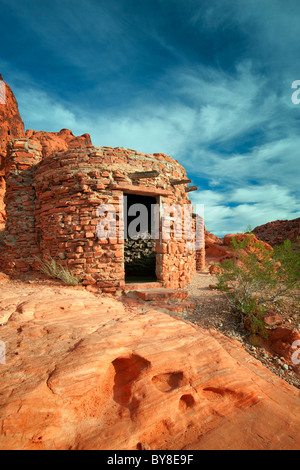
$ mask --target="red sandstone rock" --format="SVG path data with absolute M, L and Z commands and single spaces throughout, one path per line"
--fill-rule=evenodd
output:
M 92 145 L 89 133 L 77 137 L 73 135 L 72 131 L 67 129 L 63 129 L 59 132 L 49 132 L 41 131 L 27 130 L 25 134 L 26 138 L 32 138 L 41 142 L 42 148 L 42 156 L 45 157 L 56 152 L 85 147 Z
M 205 256 L 207 264 L 213 263 L 222 263 L 224 260 L 229 259 L 234 257 L 232 250 L 231 252 L 233 238 L 238 242 L 246 239 L 250 239 L 250 243 L 246 251 L 252 251 L 257 249 L 256 247 L 259 242 L 263 245 L 263 247 L 272 252 L 272 247 L 267 243 L 263 241 L 258 239 L 254 234 L 248 234 L 240 233 L 238 234 L 229 234 L 225 235 L 223 239 L 218 239 L 214 240 L 210 236 L 205 242 Z M 209 267 L 211 274 L 215 273 L 216 269 L 213 264 L 211 264 Z
M 10 87 L 3 81 L 5 89 L 5 103 L 3 104 L 0 103 L 0 171 L 3 172 L 5 156 L 6 156 L 6 145 L 11 139 L 15 139 L 24 137 L 24 124 L 19 113 L 18 105 L 15 97 Z
M 25 135 L 24 124 L 19 113 L 17 102 L 13 93 L 9 86 L 5 82 L 0 82 L 1 86 L 1 91 L 5 89 L 5 103 L 3 103 L 3 97 L 1 92 L 0 111 L 0 228 L 6 218 L 4 200 L 5 190 L 4 171 L 6 156 L 6 147 L 8 142 L 13 139 L 19 139 L 25 137 L 40 141 L 42 145 L 42 156 L 45 157 L 50 154 L 58 151 L 81 148 L 91 145 L 90 135 L 86 134 L 76 137 L 69 129 L 63 129 L 59 132 L 50 132 L 27 130 Z M 21 167 L 18 169 L 27 169 Z
M 225 259 L 229 258 L 232 256 L 230 252 L 227 247 L 226 247 L 221 244 L 217 244 L 213 242 L 207 241 L 205 242 L 206 250 L 205 248 L 207 262 L 212 261 L 217 262 L 221 262 Z
M 216 236 L 210 232 L 205 229 L 205 241 L 217 244 L 221 244 L 222 243 L 222 239 Z
M 286 362 L 292 366 L 293 345 L 296 341 L 300 343 L 300 333 L 290 328 L 278 326 L 274 329 L 268 331 L 268 339 L 266 342 L 266 347 L 272 352 L 284 357 Z M 298 367 L 299 373 L 300 371 L 300 367 Z
M 300 340 L 300 334 L 291 329 L 281 327 L 277 327 L 273 329 L 268 329 L 268 340 L 266 341 L 255 336 L 253 339 L 259 341 L 260 345 L 273 353 L 278 354 L 284 357 L 287 363 L 291 364 L 291 359 L 293 352 L 292 345 L 294 341 Z M 230 252 L 229 250 L 232 244 L 232 240 L 242 241 L 248 238 L 251 241 L 246 251 L 251 251 L 256 250 L 256 245 L 260 242 L 270 253 L 273 249 L 267 242 L 260 240 L 253 234 L 229 234 L 223 237 L 223 246 L 211 244 L 207 241 L 207 259 L 212 253 L 216 256 L 212 260 L 217 260 L 217 256 L 219 253 L 219 263 L 226 259 L 225 252 L 227 252 L 230 257 Z M 268 312 L 264 318 L 264 323 L 269 327 L 274 327 L 281 324 L 283 320 L 281 316 Z M 208 271 L 212 274 L 217 274 L 219 270 L 217 265 L 211 264 Z M 250 328 L 246 321 L 245 327 L 249 329 Z M 222 251 L 224 249 L 224 254 Z
M 281 220 L 273 221 L 263 225 L 256 227 L 253 231 L 257 238 L 266 242 L 272 246 L 282 244 L 287 238 L 294 242 L 300 235 L 300 217 L 292 220 Z
M 18 284 L 18 289 L 10 284 L 4 286 L 0 293 L 1 306 L 8 322 L 1 327 L 1 338 L 6 348 L 6 364 L 0 364 L 1 384 L 0 420 L 1 424 L 0 449 L 48 450 L 73 449 L 83 450 L 162 449 L 178 450 L 215 449 L 299 449 L 300 440 L 299 391 L 274 375 L 259 362 L 245 352 L 239 343 L 211 330 L 202 330 L 189 323 L 150 309 L 146 313 L 133 305 L 127 307 L 119 301 L 104 297 L 99 298 L 81 289 Z
M 269 312 L 264 316 L 263 320 L 264 322 L 267 326 L 271 326 L 280 325 L 283 321 L 283 317 L 275 313 Z
M 8 142 L 12 139 L 20 138 L 24 137 L 24 124 L 19 113 L 17 101 L 10 87 L 4 82 L 0 82 L 1 88 L 5 93 L 5 96 L 0 96 L 1 99 L 0 104 L 0 226 L 5 222 L 5 213 L 4 196 L 5 192 L 4 169 L 6 154 L 6 147 Z
M 209 273 L 213 275 L 214 275 L 220 272 L 220 269 L 218 265 L 216 264 L 211 264 L 209 267 Z
M 240 242 L 246 240 L 250 240 L 249 247 L 250 250 L 254 245 L 254 247 L 260 242 L 261 245 L 265 248 L 270 251 L 272 251 L 272 247 L 267 243 L 263 241 L 258 239 L 255 235 L 251 234 L 239 233 L 237 234 L 228 234 L 224 236 L 223 241 L 223 245 L 230 247 L 232 246 L 232 239 L 233 239 L 238 242 Z
M 157 300 L 178 299 L 186 299 L 188 294 L 188 292 L 183 290 L 169 289 L 157 288 L 155 289 L 139 290 L 135 291 L 135 294 L 140 298 L 147 301 Z

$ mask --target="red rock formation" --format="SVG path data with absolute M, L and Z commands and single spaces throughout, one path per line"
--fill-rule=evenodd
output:
M 300 333 L 292 329 L 285 327 L 278 326 L 272 330 L 269 330 L 268 335 L 268 340 L 263 345 L 272 352 L 281 356 L 285 357 L 285 362 L 291 365 L 293 364 L 292 355 L 293 357 L 293 345 L 298 344 L 300 345 Z M 300 373 L 300 366 L 298 366 L 298 370 Z
M 283 356 L 288 364 L 291 364 L 291 358 L 293 353 L 292 348 L 292 344 L 296 341 L 300 341 L 300 334 L 297 332 L 289 328 L 279 326 L 268 331 L 268 340 L 259 339 L 260 345 L 264 347 L 271 352 Z M 229 234 L 225 236 L 222 241 L 222 246 L 212 244 L 212 248 L 208 248 L 210 254 L 214 249 L 216 263 L 223 263 L 221 262 L 233 255 L 230 251 L 230 247 L 234 238 L 237 241 L 242 241 L 248 238 L 250 241 L 249 245 L 245 251 L 252 252 L 257 250 L 257 245 L 259 242 L 271 253 L 273 250 L 272 246 L 265 242 L 258 239 L 255 235 L 242 233 L 240 234 Z M 267 312 L 264 320 L 266 325 L 274 327 L 282 322 L 282 318 L 270 310 Z M 218 264 L 211 264 L 208 271 L 212 274 L 217 274 L 220 270 Z M 245 327 L 249 328 L 246 322 Z M 219 259 L 217 259 L 218 253 L 219 255 Z M 223 249 L 224 253 L 220 250 Z M 258 339 L 256 335 L 256 340 Z
M 223 239 L 209 235 L 209 236 L 205 238 L 206 256 L 206 260 L 208 265 L 212 264 L 209 269 L 211 273 L 215 273 L 216 269 L 213 263 L 221 263 L 225 260 L 231 258 L 234 256 L 231 250 L 232 243 L 232 239 L 235 239 L 237 241 L 241 241 L 245 239 L 250 237 L 251 241 L 248 250 L 256 249 L 256 244 L 260 241 L 266 249 L 271 251 L 273 249 L 269 244 L 258 239 L 255 235 L 251 234 L 237 233 L 239 234 L 228 234 L 223 237 Z
M 4 82 L 2 82 L 5 89 L 5 104 L 0 104 L 0 169 L 2 170 L 4 165 L 4 161 L 6 154 L 6 146 L 9 141 L 16 138 L 21 138 L 25 136 L 24 131 L 24 124 L 19 113 L 18 106 L 16 99 L 10 87 Z
M 71 149 L 86 147 L 92 145 L 90 136 L 88 133 L 76 137 L 69 129 L 63 129 L 59 132 L 49 132 L 29 130 L 26 131 L 26 138 L 32 138 L 41 142 L 42 148 L 42 156 L 45 157 L 56 152 L 61 151 L 65 151 Z
M 237 234 L 229 234 L 224 236 L 223 241 L 223 245 L 229 248 L 232 246 L 232 242 L 233 238 L 236 242 L 241 242 L 248 239 L 249 243 L 247 249 L 248 250 L 252 250 L 252 249 L 256 250 L 259 243 L 267 250 L 271 252 L 272 251 L 273 251 L 272 247 L 267 243 L 263 241 L 258 239 L 255 235 L 251 234 L 239 233 Z
M 228 249 L 223 246 L 223 240 L 205 229 L 205 261 L 207 265 L 211 265 L 211 273 L 216 269 L 213 267 L 214 263 L 218 263 L 223 261 L 223 260 L 228 258 Z
M 205 241 L 208 242 L 219 244 L 223 243 L 221 238 L 216 236 L 207 230 L 205 228 Z
M 300 237 L 300 217 L 292 220 L 276 220 L 260 226 L 258 226 L 252 231 L 256 236 L 258 238 L 268 243 L 272 246 L 282 244 L 286 239 L 290 239 L 292 241 L 296 241 L 297 237 Z
M 146 314 L 138 307 L 126 306 L 119 301 L 105 297 L 99 298 L 79 288 L 54 287 L 42 285 L 4 283 L 1 288 L 0 297 L 3 316 L 1 320 L 1 339 L 5 345 L 5 363 L 0 364 L 0 423 L 1 429 L 0 448 L 24 450 L 96 449 L 100 450 L 167 449 L 173 450 L 186 449 L 298 449 L 300 443 L 299 391 L 274 375 L 259 362 L 245 352 L 240 343 L 211 330 L 203 330 L 189 323 L 151 309 Z
M 5 82 L 1 81 L 0 82 L 2 94 L 1 92 L 0 109 L 0 227 L 5 219 L 5 208 L 3 200 L 5 191 L 4 170 L 7 143 L 12 139 L 20 138 L 24 137 L 24 124 L 19 113 L 17 101 L 10 87 Z
M 45 157 L 54 152 L 84 147 L 91 145 L 91 139 L 89 134 L 84 134 L 77 137 L 68 129 L 63 129 L 59 132 L 50 132 L 27 130 L 25 135 L 23 122 L 18 109 L 18 105 L 15 97 L 11 89 L 6 83 L 2 81 L 2 76 L 0 75 L 0 164 L 0 228 L 2 228 L 6 219 L 4 197 L 6 188 L 4 171 L 6 156 L 6 151 L 7 143 L 14 139 L 20 139 L 25 137 L 40 141 L 42 148 L 42 156 Z

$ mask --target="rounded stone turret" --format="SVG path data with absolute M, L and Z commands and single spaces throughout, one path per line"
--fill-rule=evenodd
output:
M 74 273 L 82 277 L 85 284 L 95 284 L 106 292 L 113 292 L 124 288 L 126 275 L 125 252 L 126 248 L 124 230 L 124 201 L 144 205 L 149 213 L 152 205 L 157 207 L 155 247 L 155 278 L 166 287 L 181 287 L 190 282 L 196 264 L 194 252 L 186 249 L 186 240 L 182 237 L 176 239 L 173 226 L 168 238 L 162 239 L 162 215 L 159 211 L 163 204 L 181 208 L 192 209 L 186 189 L 188 182 L 185 170 L 178 162 L 163 154 L 146 155 L 127 148 L 91 147 L 57 153 L 42 160 L 38 166 L 35 176 L 36 202 L 35 214 L 36 222 L 36 229 L 40 250 L 44 255 L 57 259 Z M 111 219 L 106 215 L 106 222 L 111 220 L 111 228 L 106 237 L 99 238 L 97 231 L 100 221 L 99 214 L 103 217 L 106 211 L 101 214 L 101 208 L 111 210 Z M 137 276 L 143 277 L 143 273 L 137 271 Z
M 121 293 L 129 279 L 158 281 L 162 287 L 178 289 L 191 282 L 193 274 L 203 263 L 204 248 L 199 251 L 195 244 L 195 233 L 203 231 L 204 225 L 197 226 L 198 217 L 193 217 L 193 209 L 188 194 L 191 189 L 185 170 L 177 161 L 164 154 L 144 154 L 131 149 L 89 146 L 60 151 L 43 158 L 42 144 L 29 138 L 11 141 L 6 169 L 7 190 L 6 199 L 8 217 L 4 236 L 5 248 L 1 256 L 6 272 L 15 268 L 25 270 L 36 267 L 36 258 L 52 259 L 73 273 L 85 285 L 96 291 Z

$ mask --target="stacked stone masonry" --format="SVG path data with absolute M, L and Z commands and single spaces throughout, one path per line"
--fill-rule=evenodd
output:
M 38 256 L 45 260 L 52 258 L 67 268 L 86 285 L 93 285 L 102 292 L 121 293 L 125 286 L 123 196 L 127 194 L 155 197 L 159 210 L 159 231 L 155 241 L 156 261 L 156 278 L 165 288 L 181 288 L 190 282 L 195 272 L 204 268 L 204 247 L 195 251 L 195 246 L 184 234 L 178 237 L 176 224 L 170 222 L 171 216 L 163 218 L 162 205 L 186 207 L 192 215 L 193 209 L 186 190 L 187 184 L 171 184 L 175 180 L 187 180 L 186 172 L 178 162 L 163 154 L 148 155 L 130 149 L 92 146 L 58 152 L 43 158 L 41 143 L 36 140 L 23 138 L 9 142 L 6 162 L 6 194 L 5 199 L 7 219 L 4 237 L 5 248 L 1 256 L 2 269 L 9 274 L 16 270 L 38 269 Z M 97 231 L 101 217 L 105 219 L 105 229 L 116 229 L 100 239 Z M 111 214 L 98 210 L 104 208 L 114 208 Z M 167 224 L 170 232 L 162 231 Z M 138 171 L 142 173 L 139 177 L 134 177 Z M 163 233 L 169 233 L 168 237 L 163 237 Z M 196 218 L 192 218 L 194 226 Z M 203 224 L 200 229 L 202 234 Z
M 133 239 L 128 238 L 124 240 L 124 260 L 126 268 L 126 273 L 134 277 L 138 273 L 143 273 L 147 276 L 151 277 L 155 270 L 156 262 L 156 244 L 155 239 L 151 239 L 151 234 L 148 234 L 148 237 L 143 238 Z

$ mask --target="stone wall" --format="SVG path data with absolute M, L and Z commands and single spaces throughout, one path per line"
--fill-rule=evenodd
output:
M 39 248 L 36 241 L 35 214 L 34 215 L 36 201 L 34 185 L 34 177 L 36 166 L 41 159 L 41 144 L 37 141 L 30 140 L 25 139 L 14 140 L 8 143 L 8 156 L 5 169 L 6 190 L 4 201 L 6 205 L 6 225 L 3 238 L 5 244 L 5 248 L 1 255 L 2 263 L 2 268 L 4 272 L 11 273 L 16 269 L 19 271 L 25 271 L 36 265 L 36 257 L 39 253 Z
M 200 272 L 205 270 L 206 263 L 205 250 L 205 230 L 204 217 L 198 214 L 193 214 L 193 227 L 195 231 L 197 234 L 197 240 L 195 249 L 196 263 L 196 271 Z
M 178 180 L 187 181 L 186 171 L 178 162 L 163 154 L 146 155 L 129 149 L 91 146 L 58 152 L 45 158 L 41 158 L 41 143 L 28 139 L 12 141 L 6 170 L 7 188 L 6 200 L 8 217 L 5 235 L 5 262 L 6 272 L 14 268 L 25 270 L 35 267 L 34 259 L 37 254 L 46 259 L 50 257 L 62 264 L 80 278 L 84 285 L 93 285 L 104 292 L 121 293 L 125 286 L 123 198 L 123 194 L 135 194 L 139 196 L 150 196 L 156 198 L 159 211 L 159 235 L 155 241 L 156 261 L 156 277 L 164 287 L 180 288 L 190 282 L 196 270 L 196 251 L 187 245 L 188 237 L 184 234 L 179 237 L 177 225 L 172 222 L 173 211 L 164 216 L 163 206 L 185 207 L 192 214 L 192 207 L 186 190 L 187 184 L 178 184 Z M 99 238 L 97 231 L 101 226 L 112 231 Z M 163 228 L 170 228 L 168 237 L 164 236 Z M 109 209 L 110 213 L 101 209 Z M 183 220 L 183 227 L 187 220 Z
M 153 277 L 156 267 L 156 241 L 153 239 L 151 239 L 151 234 L 149 234 L 148 238 L 142 238 L 134 239 L 126 238 L 124 244 L 124 251 L 125 273 L 128 277 L 130 276 L 134 276 L 142 278 L 149 277 Z

